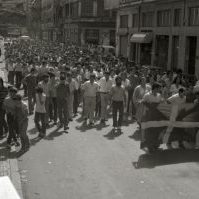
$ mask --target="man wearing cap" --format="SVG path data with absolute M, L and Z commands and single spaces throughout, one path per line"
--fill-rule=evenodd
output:
M 21 86 L 23 75 L 22 77 L 23 67 L 21 61 L 20 63 L 20 58 L 17 58 L 16 64 L 15 67 L 16 83 L 16 88 L 19 89 L 21 88 Z
M 105 77 L 102 77 L 99 81 L 100 91 L 99 89 L 101 100 L 101 123 L 104 124 L 107 119 L 107 111 L 108 103 L 110 99 L 110 92 L 113 85 L 113 81 L 110 79 L 110 75 L 109 71 L 105 71 L 104 76 Z

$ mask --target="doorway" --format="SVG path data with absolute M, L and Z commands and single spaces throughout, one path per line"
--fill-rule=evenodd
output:
M 158 35 L 156 38 L 156 47 L 155 60 L 155 64 L 154 62 L 155 66 L 156 66 L 160 67 L 164 69 L 167 69 L 168 61 L 168 57 L 169 41 L 169 36 L 165 35 Z
M 197 37 L 191 36 L 192 37 L 187 37 L 186 46 L 186 56 L 187 54 L 186 59 L 187 57 L 186 64 L 186 70 L 187 70 L 186 72 L 191 75 L 194 75 L 195 73 L 196 56 L 197 44 Z

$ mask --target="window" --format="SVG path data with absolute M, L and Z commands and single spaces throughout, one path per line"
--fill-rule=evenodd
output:
M 147 13 L 143 13 L 142 16 L 142 26 L 145 27 L 153 27 L 153 23 L 154 13 L 152 12 L 145 12 Z
M 139 18 L 138 14 L 133 14 L 132 17 L 132 27 L 138 27 L 139 19 Z
M 120 28 L 128 28 L 128 15 L 121 15 L 120 18 Z
M 89 0 L 83 0 L 81 1 L 82 3 L 81 2 L 82 7 L 81 5 L 82 11 L 82 16 L 86 16 L 85 17 L 89 16 L 93 16 L 93 5 L 94 5 L 93 1 Z
M 189 11 L 189 25 L 192 26 L 199 26 L 199 7 L 192 7 L 194 8 L 190 8 Z
M 174 12 L 174 26 L 180 26 L 181 25 L 181 21 L 182 11 L 181 9 L 175 9 Z
M 158 16 L 157 20 L 157 24 L 159 27 L 163 27 L 170 26 L 171 24 L 171 11 L 169 10 L 161 10 L 163 11 L 158 11 L 157 18 Z

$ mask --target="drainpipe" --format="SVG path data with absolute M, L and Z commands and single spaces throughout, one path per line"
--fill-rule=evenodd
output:
M 141 7 L 143 3 L 144 0 L 141 0 L 141 1 L 138 7 L 138 34 L 140 32 L 141 26 Z M 137 65 L 140 57 L 140 44 L 137 43 L 136 45 L 137 57 Z

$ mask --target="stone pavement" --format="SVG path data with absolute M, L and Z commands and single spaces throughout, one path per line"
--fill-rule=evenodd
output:
M 0 142 L 0 177 L 4 176 L 8 176 L 14 185 L 17 191 L 21 198 L 23 198 L 22 191 L 22 189 L 20 175 L 18 167 L 18 162 L 16 158 L 14 157 L 10 157 L 8 152 L 5 148 L 5 142 Z M 3 62 L 4 63 L 0 63 L 0 77 L 2 77 L 6 83 L 7 81 L 7 77 L 5 69 L 5 63 Z
M 0 173 L 0 177 L 7 176 L 9 177 L 18 193 L 20 195 L 21 199 L 23 198 L 21 182 L 20 175 L 18 167 L 18 162 L 16 158 L 10 157 L 8 152 L 5 148 L 5 141 L 4 143 L 0 142 Z

